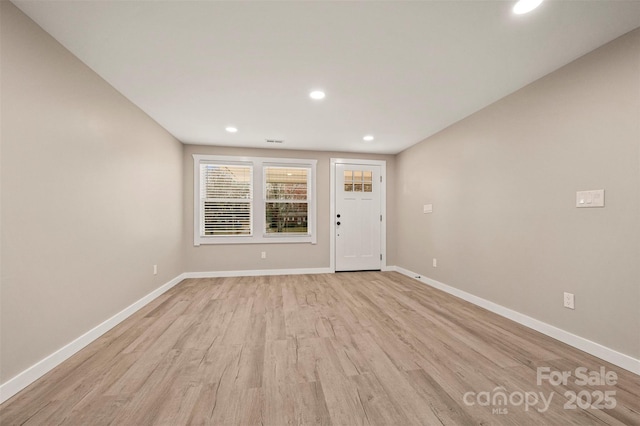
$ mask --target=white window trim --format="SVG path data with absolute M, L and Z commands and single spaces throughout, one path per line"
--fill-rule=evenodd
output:
M 194 163 L 193 168 L 194 190 L 193 194 L 194 210 L 194 246 L 210 244 L 249 244 L 272 243 L 306 243 L 317 244 L 317 220 L 316 173 L 317 159 L 301 159 L 254 157 L 225 156 L 193 154 Z M 200 165 L 204 162 L 231 164 L 252 164 L 253 190 L 251 230 L 251 235 L 223 236 L 202 236 L 200 231 L 201 225 L 200 196 Z M 301 167 L 310 169 L 308 192 L 308 225 L 309 234 L 302 235 L 298 234 L 283 235 L 265 234 L 265 197 L 264 166 Z M 259 225 L 262 229 L 255 229 Z

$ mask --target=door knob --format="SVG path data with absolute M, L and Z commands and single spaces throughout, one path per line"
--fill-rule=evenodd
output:
M 339 214 L 337 214 L 337 218 L 340 218 L 342 216 Z

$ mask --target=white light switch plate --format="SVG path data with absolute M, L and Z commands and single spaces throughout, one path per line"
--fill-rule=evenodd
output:
M 604 189 L 600 190 L 578 191 L 576 194 L 576 207 L 581 208 L 604 207 Z
M 423 207 L 423 213 L 425 214 L 434 212 L 433 211 L 433 205 L 431 204 L 425 204 Z

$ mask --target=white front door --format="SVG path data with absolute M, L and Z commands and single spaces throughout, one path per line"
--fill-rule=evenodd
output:
M 381 270 L 381 230 L 382 226 L 381 207 L 381 169 L 380 165 L 354 164 L 341 164 L 335 164 L 335 233 L 335 258 L 336 271 Z

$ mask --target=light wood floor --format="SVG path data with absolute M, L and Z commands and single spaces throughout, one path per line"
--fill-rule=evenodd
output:
M 1 406 L 1 425 L 98 425 L 267 424 L 272 425 L 313 424 L 360 425 L 521 424 L 617 424 L 640 425 L 640 377 L 460 300 L 396 273 L 367 272 L 340 274 L 202 279 L 187 279 Z M 601 366 L 618 374 L 617 386 L 577 386 L 572 378 L 566 385 L 536 384 L 536 367 L 548 367 L 554 371 L 574 371 L 578 366 L 598 371 Z M 616 409 L 564 409 L 566 391 L 615 391 Z M 543 403 L 525 410 L 516 395 L 511 405 L 478 405 L 482 391 L 492 395 L 502 390 L 509 396 L 531 392 L 553 395 L 549 410 L 540 413 Z M 492 409 L 508 410 L 502 415 Z

